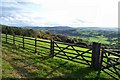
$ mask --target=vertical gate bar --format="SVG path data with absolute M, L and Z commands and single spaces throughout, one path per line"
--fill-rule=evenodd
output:
M 102 68 L 103 57 L 104 53 L 104 49 L 102 47 L 102 51 L 100 55 L 101 59 L 100 57 L 100 68 L 98 70 L 98 74 L 97 75 L 99 76 L 101 72 Z
M 13 35 L 13 45 L 15 45 L 15 35 Z
M 23 46 L 23 50 L 25 48 L 24 41 L 24 34 L 22 38 Z
M 54 56 L 54 42 L 55 41 L 51 40 L 50 49 L 50 53 L 53 58 Z
M 7 42 L 7 27 L 5 31 L 6 31 L 6 44 Z
M 35 54 L 37 51 L 37 47 L 36 49 L 37 45 L 37 38 L 35 36 Z
M 110 61 L 109 56 L 110 56 L 110 52 L 108 52 L 108 56 L 107 61 L 108 63 Z

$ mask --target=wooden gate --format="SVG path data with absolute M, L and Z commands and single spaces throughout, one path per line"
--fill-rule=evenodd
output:
M 82 45 L 81 46 L 79 45 L 68 43 L 54 41 L 52 47 L 54 47 L 53 55 L 60 58 L 67 60 L 73 61 L 79 63 L 86 64 L 87 65 L 91 65 L 92 51 L 91 47 L 89 47 Z
M 102 57 L 101 62 L 101 70 L 99 70 L 104 72 L 113 78 L 117 80 L 120 79 L 120 53 L 118 52 L 119 53 L 115 52 L 111 51 L 112 50 L 105 49 L 103 51 L 102 49 L 101 59 Z

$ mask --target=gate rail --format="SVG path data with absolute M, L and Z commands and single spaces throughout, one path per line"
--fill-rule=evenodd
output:
M 103 49 L 101 55 L 101 66 L 100 71 L 103 71 L 104 72 L 113 78 L 117 80 L 120 79 L 120 53 L 115 52 L 109 49 Z
M 64 42 L 60 42 L 54 41 L 54 56 L 68 60 L 75 62 L 82 63 L 82 64 L 91 65 L 92 48 L 91 47 L 87 48 L 89 47 L 85 46 L 80 45 L 82 46 L 78 45 L 69 43 L 64 44 Z M 84 49 L 86 50 L 81 50 Z

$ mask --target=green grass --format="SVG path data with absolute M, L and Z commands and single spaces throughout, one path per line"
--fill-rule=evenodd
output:
M 73 38 L 82 39 L 84 41 L 94 42 L 98 42 L 104 44 L 110 44 L 110 42 L 108 40 L 107 42 L 108 38 L 99 36 L 97 37 L 88 37 L 90 38 L 86 37 L 81 37 L 69 36 Z
M 47 55 L 38 55 L 25 50 L 21 48 L 17 48 L 14 46 L 7 44 L 3 43 L 2 51 L 3 55 L 2 66 L 2 77 L 5 78 L 73 78 L 77 79 L 84 78 L 95 78 L 97 75 L 97 71 L 94 71 L 93 69 L 88 66 L 82 64 L 76 63 L 70 61 L 66 61 L 62 59 L 56 58 L 58 57 L 53 58 L 49 58 L 49 56 Z M 100 76 L 100 78 L 107 78 L 108 76 L 102 73 Z
M 48 55 L 50 55 L 50 50 L 47 50 L 43 48 L 37 48 L 39 52 L 39 56 L 38 53 L 34 53 L 34 47 L 26 45 L 25 46 L 31 49 L 33 49 L 33 51 L 27 50 L 28 49 L 23 49 L 17 46 L 23 46 L 22 45 L 22 43 L 16 43 L 17 47 L 10 44 L 6 44 L 4 41 L 6 40 L 3 38 L 1 39 L 3 40 L 2 47 L 2 51 L 3 55 L 2 59 L 2 77 L 5 78 L 60 78 L 79 79 L 77 80 L 88 78 L 92 78 L 96 80 L 98 76 L 97 75 L 98 71 L 96 71 L 90 67 L 90 66 L 78 63 L 73 62 L 68 60 L 61 59 L 57 57 L 52 58 Z M 101 71 L 100 77 L 99 75 L 100 80 L 103 80 L 104 77 L 105 79 L 106 80 L 111 77 Z M 38 45 L 49 47 L 50 47 L 50 43 L 38 42 Z M 75 47 L 76 50 L 80 50 L 84 51 L 88 50 L 87 48 L 83 48 Z M 34 40 L 27 40 L 26 38 L 25 42 L 27 42 L 31 44 L 34 44 Z M 65 50 L 66 52 L 70 52 L 78 54 L 75 51 L 71 50 Z M 65 47 L 68 45 L 58 44 L 61 47 Z M 15 39 L 22 41 L 22 39 L 17 37 Z M 68 56 L 72 56 L 75 57 L 75 56 L 71 54 L 67 54 Z M 86 54 L 84 55 L 91 56 L 91 54 L 90 54 Z M 12 43 L 12 41 L 8 40 L 8 42 Z M 3 33 L 2 37 L 6 36 Z M 91 60 L 90 58 L 86 58 L 86 59 Z M 10 35 L 8 36 L 12 38 Z M 72 49 L 71 47 L 68 48 Z M 48 40 L 47 40 L 48 42 L 50 41 Z M 56 49 L 58 49 L 57 47 Z M 61 54 L 63 54 L 62 52 Z

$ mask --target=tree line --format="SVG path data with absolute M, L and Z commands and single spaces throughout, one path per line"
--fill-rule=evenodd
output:
M 47 31 L 47 32 L 40 31 L 36 31 L 32 29 L 21 28 L 19 27 L 10 26 L 2 25 L 2 33 L 7 34 L 5 33 L 12 35 L 21 35 L 22 37 L 22 35 L 30 37 L 42 38 L 43 39 L 52 40 L 64 42 L 78 44 L 85 45 L 86 46 L 91 45 L 91 43 L 85 42 L 84 43 L 81 39 L 77 39 L 73 38 L 75 39 L 70 38 L 66 35 L 60 34 L 55 34 Z

